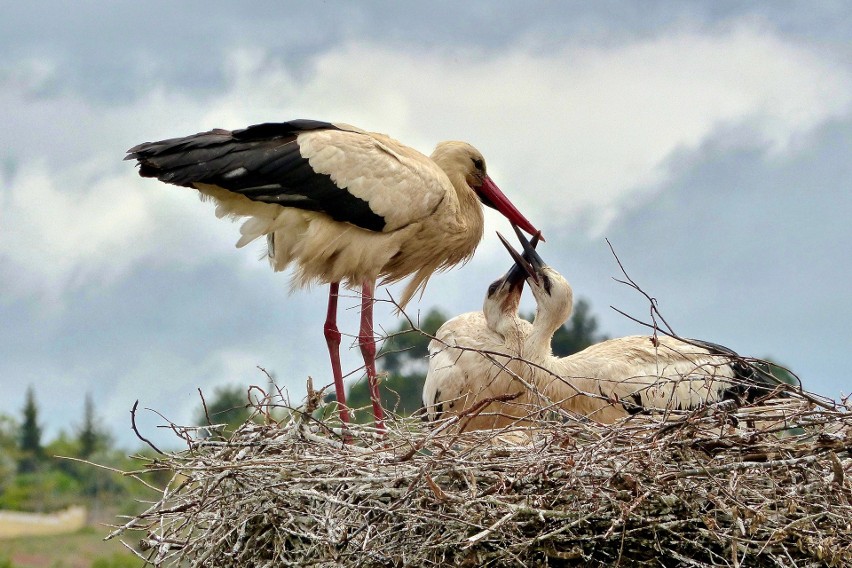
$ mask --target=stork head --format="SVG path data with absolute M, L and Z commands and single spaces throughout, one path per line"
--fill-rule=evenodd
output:
M 483 204 L 497 210 L 513 224 L 518 226 L 531 235 L 539 235 L 540 240 L 544 240 L 539 230 L 534 227 L 495 184 L 487 174 L 485 161 L 481 153 L 471 145 L 465 142 L 453 141 L 446 141 L 438 144 L 430 158 L 453 180 L 455 174 L 462 176 L 467 186 L 471 188 Z
M 488 328 L 504 336 L 503 329 L 507 321 L 517 316 L 524 278 L 509 280 L 507 275 L 493 282 L 489 286 L 483 305 L 483 310 Z
M 503 322 L 509 319 L 514 319 L 518 312 L 520 300 L 522 294 L 524 283 L 528 276 L 527 272 L 523 269 L 514 264 L 504 276 L 490 284 L 484 301 L 483 310 L 489 328 L 498 332 Z M 534 249 L 538 242 L 538 236 L 534 236 L 529 245 Z M 497 235 L 502 239 L 502 235 Z
M 501 241 L 515 260 L 515 265 L 507 275 L 507 279 L 514 270 L 519 274 L 513 278 L 526 278 L 537 304 L 536 315 L 536 322 L 540 319 L 546 320 L 554 325 L 554 330 L 563 324 L 570 316 L 573 309 L 573 290 L 565 278 L 557 271 L 546 264 L 536 250 L 534 244 L 527 240 L 518 227 L 513 227 L 524 251 L 521 256 L 501 235 Z

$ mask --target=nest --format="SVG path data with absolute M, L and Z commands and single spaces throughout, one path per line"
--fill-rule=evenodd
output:
M 143 469 L 174 473 L 159 500 L 108 536 L 129 539 L 132 530 L 143 530 L 140 556 L 154 566 L 530 566 L 852 566 L 852 409 L 848 403 L 825 400 L 799 392 L 768 403 L 739 408 L 723 403 L 667 417 L 663 420 L 631 418 L 611 426 L 558 415 L 538 419 L 534 430 L 512 427 L 499 431 L 459 432 L 465 420 L 484 409 L 482 404 L 436 427 L 413 419 L 391 418 L 382 437 L 370 426 L 352 425 L 346 432 L 347 444 L 334 414 L 320 419 L 315 393 L 310 393 L 308 407 L 288 410 L 283 418 L 270 409 L 287 405 L 277 394 L 255 402 L 263 423 L 247 422 L 227 439 L 199 438 L 196 430 L 173 426 L 188 448 L 147 460 Z

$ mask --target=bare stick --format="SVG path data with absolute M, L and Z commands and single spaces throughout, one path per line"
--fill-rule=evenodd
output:
M 135 414 L 140 400 L 136 400 L 130 412 L 131 414 L 131 425 L 134 432 L 139 439 L 144 442 L 154 450 L 158 453 L 162 455 L 166 455 L 149 440 L 143 436 L 141 434 L 137 428 L 135 418 Z

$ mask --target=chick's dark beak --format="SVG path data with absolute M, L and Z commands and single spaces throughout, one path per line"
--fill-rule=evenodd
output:
M 533 237 L 531 241 L 527 240 L 525 236 L 517 226 L 512 225 L 518 239 L 522 246 L 524 251 L 522 257 L 526 262 L 530 264 L 536 274 L 534 280 L 538 283 L 538 275 L 545 265 L 545 263 L 539 254 L 537 253 L 536 248 L 539 238 L 538 234 Z M 504 246 L 509 246 L 506 244 L 504 240 Z
M 527 255 L 526 250 L 523 256 L 516 251 L 500 233 L 496 233 L 509 253 L 516 262 L 505 275 L 503 280 L 510 285 L 513 289 L 517 286 L 520 290 L 527 278 L 532 278 L 534 282 L 539 283 L 539 278 L 535 267 L 526 259 Z M 538 242 L 538 235 L 535 235 L 531 242 L 524 240 L 521 244 L 525 243 L 527 248 L 535 254 L 535 247 Z M 514 228 L 518 231 L 517 227 Z

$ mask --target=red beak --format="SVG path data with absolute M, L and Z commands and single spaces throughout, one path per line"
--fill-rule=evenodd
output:
M 483 179 L 479 192 L 480 199 L 484 204 L 497 210 L 503 215 L 512 223 L 516 225 L 532 236 L 538 235 L 541 241 L 545 240 L 541 234 L 523 215 L 511 202 L 496 185 L 487 174 Z

